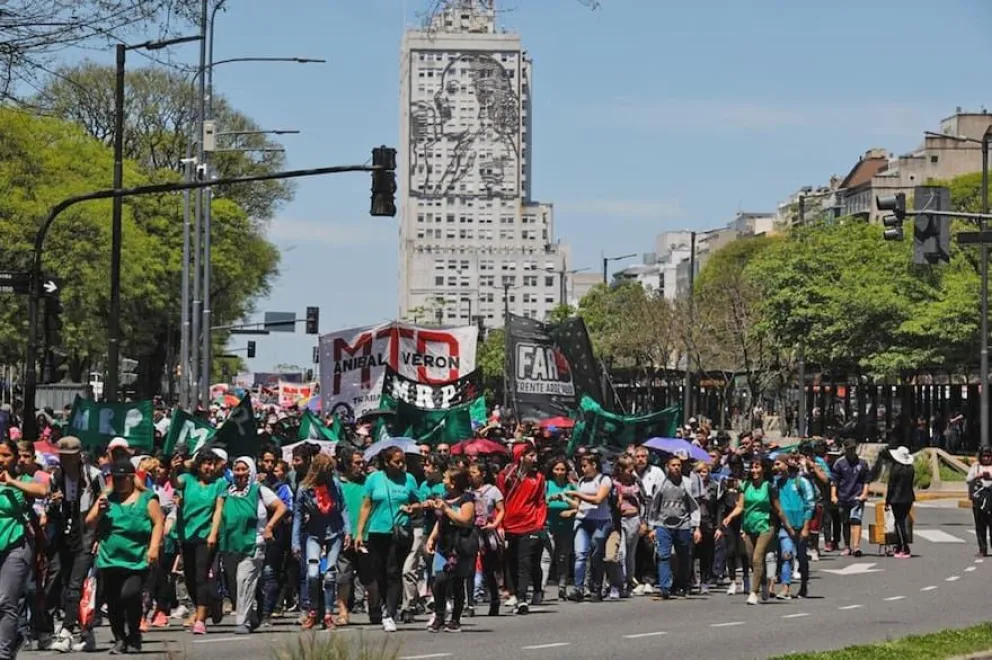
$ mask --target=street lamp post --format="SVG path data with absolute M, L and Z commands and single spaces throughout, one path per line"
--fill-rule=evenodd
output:
M 636 253 L 629 254 L 613 257 L 603 257 L 603 281 L 604 285 L 608 285 L 608 263 L 612 261 L 618 261 L 636 257 Z
M 108 325 L 108 351 L 107 382 L 104 390 L 106 399 L 112 402 L 116 401 L 119 383 L 120 331 L 120 282 L 121 274 L 123 198 L 115 197 L 112 202 L 111 285 Z M 136 45 L 116 44 L 116 62 L 113 152 L 114 150 L 113 189 L 123 188 L 123 143 L 126 54 L 128 50 L 156 50 L 201 39 L 199 35 L 159 41 L 151 41 Z
M 989 246 L 983 242 L 980 246 L 980 294 L 981 302 L 980 383 L 980 446 L 985 447 L 990 446 L 989 345 Z M 927 136 L 949 139 L 954 141 L 981 144 L 981 185 L 982 215 L 990 212 L 988 191 L 989 183 L 989 148 L 992 141 L 992 125 L 990 125 L 980 140 L 961 136 L 954 136 L 926 131 Z M 980 218 L 980 231 L 985 232 L 988 226 L 986 218 Z

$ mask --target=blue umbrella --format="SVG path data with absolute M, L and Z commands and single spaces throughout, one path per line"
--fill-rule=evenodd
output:
M 648 448 L 667 453 L 672 454 L 684 453 L 694 460 L 709 463 L 711 459 L 708 453 L 704 450 L 683 439 L 675 438 L 668 438 L 656 437 L 645 442 L 644 445 Z
M 366 449 L 363 455 L 364 460 L 370 461 L 376 456 L 384 450 L 391 447 L 400 447 L 405 453 L 420 455 L 419 444 L 414 440 L 410 438 L 398 437 L 394 437 L 378 441 L 373 444 Z

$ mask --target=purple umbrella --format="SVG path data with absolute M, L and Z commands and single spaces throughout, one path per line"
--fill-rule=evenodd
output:
M 709 463 L 711 459 L 708 453 L 704 450 L 683 439 L 675 438 L 667 438 L 657 437 L 649 440 L 644 443 L 645 447 L 670 454 L 684 453 L 694 460 Z

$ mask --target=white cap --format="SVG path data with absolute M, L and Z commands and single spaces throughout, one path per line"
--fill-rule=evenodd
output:
M 224 463 L 228 463 L 228 454 L 225 450 L 218 448 L 212 448 L 210 451 L 221 459 Z
M 109 451 L 120 448 L 123 449 L 129 449 L 129 444 L 127 440 L 122 437 L 114 437 L 108 445 L 107 450 Z

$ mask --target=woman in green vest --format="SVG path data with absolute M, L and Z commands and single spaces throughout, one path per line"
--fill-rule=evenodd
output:
M 178 535 L 180 540 L 186 588 L 196 608 L 191 622 L 193 634 L 206 634 L 206 621 L 216 590 L 216 584 L 210 570 L 213 563 L 219 537 L 224 501 L 227 495 L 228 482 L 221 477 L 220 468 L 223 464 L 221 458 L 208 449 L 199 449 L 192 462 L 192 473 L 183 473 L 187 466 L 182 456 L 174 456 L 173 461 L 173 487 L 181 496 L 178 512 Z
M 164 527 L 164 519 L 157 495 L 150 489 L 139 490 L 135 485 L 135 468 L 129 459 L 118 459 L 111 468 L 112 488 L 102 494 L 87 516 L 86 524 L 97 529 L 98 547 L 95 564 L 98 571 L 101 590 L 107 606 L 109 619 L 114 638 L 111 654 L 140 653 L 142 645 L 140 626 L 142 615 L 142 592 L 150 567 L 158 562 Z
M 16 477 L 18 449 L 14 441 L 5 439 L 0 442 L 0 660 L 7 660 L 13 658 L 20 643 L 18 627 L 19 601 L 23 596 L 27 580 L 31 572 L 33 550 L 29 542 L 28 519 L 32 499 L 48 497 L 48 486 L 34 481 L 28 476 Z
M 751 464 L 750 479 L 743 487 L 735 507 L 723 521 L 723 528 L 729 528 L 732 521 L 743 514 L 741 526 L 747 553 L 751 560 L 751 590 L 746 603 L 757 606 L 765 577 L 765 555 L 777 534 L 779 521 L 793 538 L 797 534 L 789 523 L 780 505 L 777 490 L 770 480 L 771 476 L 771 463 L 767 458 L 761 459 L 756 458 Z
M 249 634 L 257 621 L 253 615 L 256 603 L 256 592 L 265 557 L 265 544 L 273 542 L 275 529 L 286 512 L 287 508 L 280 498 L 268 487 L 258 483 L 256 463 L 248 455 L 236 458 L 233 465 L 233 484 L 229 487 L 224 501 L 220 537 L 220 543 L 225 573 L 230 577 L 235 577 L 236 586 L 234 602 L 236 609 L 236 623 L 235 634 Z

